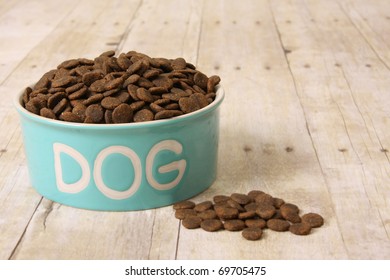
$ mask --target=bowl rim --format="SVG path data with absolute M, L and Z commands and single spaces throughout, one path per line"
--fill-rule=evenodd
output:
M 24 90 L 20 93 L 15 96 L 14 101 L 14 105 L 21 116 L 23 116 L 29 119 L 40 123 L 45 125 L 49 125 L 68 128 L 85 129 L 102 129 L 137 128 L 143 128 L 159 126 L 166 125 L 171 125 L 183 122 L 202 116 L 218 108 L 224 98 L 225 93 L 223 88 L 219 83 L 216 87 L 216 96 L 212 103 L 200 109 L 193 112 L 170 118 L 166 119 L 156 120 L 141 122 L 122 123 L 112 124 L 100 124 L 80 123 L 57 120 L 46 118 L 28 111 L 23 105 L 22 107 L 22 101 Z

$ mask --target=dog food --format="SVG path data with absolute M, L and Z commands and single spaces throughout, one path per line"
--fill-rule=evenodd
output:
M 213 202 L 208 200 L 196 204 L 189 200 L 176 203 L 172 206 L 175 210 L 175 216 L 182 221 L 183 226 L 190 229 L 201 228 L 206 231 L 213 232 L 225 229 L 229 231 L 242 231 L 242 236 L 248 240 L 259 240 L 263 235 L 263 230 L 268 229 L 275 231 L 282 232 L 289 231 L 296 235 L 305 235 L 310 234 L 313 228 L 321 227 L 324 223 L 323 217 L 316 213 L 308 213 L 300 216 L 300 210 L 297 205 L 290 203 L 259 190 L 252 190 L 248 194 L 234 193 L 230 195 L 214 195 Z
M 263 231 L 261 228 L 251 227 L 252 228 L 247 228 L 243 229 L 242 234 L 242 235 L 245 239 L 253 241 L 258 240 L 261 238 Z
M 220 77 L 215 75 L 209 77 L 197 70 L 195 66 L 181 58 L 171 59 L 150 57 L 145 54 L 134 51 L 122 53 L 116 58 L 114 51 L 107 51 L 92 60 L 83 58 L 67 60 L 59 64 L 57 68 L 45 73 L 33 87 L 27 87 L 23 94 L 22 104 L 28 111 L 46 118 L 70 122 L 100 124 L 141 122 L 171 118 L 196 111 L 208 105 L 216 98 L 216 87 L 220 82 Z
M 223 228 L 223 223 L 218 219 L 205 219 L 207 220 L 203 220 L 200 225 L 203 230 L 211 232 L 217 231 Z

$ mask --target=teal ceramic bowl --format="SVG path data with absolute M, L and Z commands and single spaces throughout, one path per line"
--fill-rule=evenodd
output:
M 122 211 L 148 209 L 169 205 L 192 197 L 207 189 L 216 179 L 219 130 L 219 108 L 224 96 L 224 90 L 219 85 L 216 98 L 211 104 L 197 111 L 170 119 L 128 124 L 81 124 L 48 119 L 28 112 L 21 104 L 21 95 L 14 101 L 20 117 L 26 156 L 32 185 L 42 196 L 59 203 L 79 208 L 110 211 Z

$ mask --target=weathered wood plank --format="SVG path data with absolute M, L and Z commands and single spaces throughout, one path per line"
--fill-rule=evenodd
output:
M 28 52 L 44 38 L 49 35 L 74 7 L 78 2 L 73 0 L 71 1 L 48 1 L 43 9 L 41 1 L 2 1 L 0 11 L 0 31 L 1 35 L 0 62 L 0 86 L 28 53 Z M 38 65 L 31 64 L 32 72 Z
M 271 194 L 301 206 L 303 212 L 312 211 L 321 213 L 327 221 L 325 226 L 308 237 L 302 238 L 286 233 L 265 232 L 263 240 L 256 242 L 248 242 L 241 237 L 240 233 L 224 232 L 213 234 L 196 231 L 189 232 L 183 229 L 179 238 L 178 258 L 187 259 L 197 258 L 234 259 L 287 259 L 312 258 L 346 258 L 346 253 L 329 196 L 323 174 L 317 159 L 310 135 L 306 127 L 307 120 L 301 106 L 279 37 L 278 28 L 272 16 L 273 12 L 267 1 L 244 1 L 237 5 L 224 5 L 224 1 L 207 2 L 204 11 L 198 65 L 207 72 L 211 73 L 216 71 L 221 77 L 227 93 L 221 116 L 221 140 L 219 178 L 215 185 L 201 196 L 209 199 L 216 193 L 247 192 L 257 187 Z M 335 246 L 328 246 L 331 239 Z
M 290 1 L 244 0 L 238 2 L 218 0 L 210 1 L 151 0 L 79 1 L 36 1 L 12 0 L 0 5 L 0 132 L 0 259 L 291 259 L 390 259 L 390 193 L 389 122 L 390 118 L 389 79 L 389 1 L 381 0 L 370 1 L 358 0 L 336 1 L 294 0 Z M 136 50 L 150 55 L 170 58 L 183 57 L 205 73 L 220 75 L 227 95 L 221 109 L 221 117 L 218 178 L 211 188 L 193 199 L 197 202 L 212 199 L 213 195 L 261 189 L 300 206 L 303 213 L 312 211 L 324 215 L 325 225 L 305 238 L 288 233 L 265 231 L 263 239 L 257 242 L 248 242 L 237 232 L 208 233 L 201 230 L 187 230 L 175 219 L 172 207 L 130 212 L 97 212 L 73 208 L 54 203 L 40 196 L 30 186 L 18 118 L 12 104 L 15 94 L 66 59 L 77 57 L 94 57 L 111 48 L 118 52 Z
M 383 97 L 390 84 L 366 65 L 371 63 L 381 69 L 381 73 L 387 72 L 386 67 L 367 43 L 355 26 L 335 2 L 307 1 L 305 10 L 295 4 L 283 5 L 274 5 L 275 17 L 281 37 L 282 44 L 293 51 L 286 55 L 294 78 L 299 98 L 308 121 L 308 126 L 321 167 L 323 171 L 338 222 L 348 254 L 348 258 L 385 258 L 390 251 L 389 236 L 385 225 L 388 211 L 389 188 L 388 184 L 389 162 L 387 155 L 382 150 L 389 138 L 382 126 L 387 115 L 389 100 Z M 305 62 L 307 57 L 319 55 L 319 60 Z M 286 25 L 287 20 L 292 23 Z M 312 38 L 308 43 L 307 38 Z M 318 52 L 312 52 L 317 48 Z
M 21 88 L 31 83 L 37 79 L 45 72 L 53 68 L 63 60 L 75 57 L 94 57 L 104 51 L 117 47 L 111 43 L 115 39 L 117 44 L 138 8 L 140 1 L 118 1 L 109 2 L 83 1 L 70 13 L 66 17 L 50 36 L 46 38 L 30 51 L 27 57 L 19 64 L 10 77 L 6 79 L 1 87 L 3 92 L 15 92 L 15 88 Z M 81 250 L 89 247 L 81 241 L 88 239 L 88 235 L 80 237 L 76 234 L 68 239 L 62 239 L 62 232 L 72 232 L 73 225 L 68 218 L 75 216 L 86 219 L 90 216 L 83 210 L 64 207 L 60 208 L 64 217 L 69 217 L 64 220 L 54 220 L 62 225 L 62 227 L 50 227 L 47 218 L 42 218 L 58 209 L 58 205 L 51 206 L 47 203 L 41 203 L 36 211 L 30 222 L 28 229 L 23 233 L 26 224 L 31 217 L 36 206 L 22 205 L 16 213 L 24 213 L 24 222 L 10 232 L 14 234 L 16 240 L 8 239 L 10 246 L 15 246 L 20 236 L 23 235 L 18 247 L 12 255 L 12 258 L 65 258 L 77 258 L 75 254 L 80 254 L 81 258 L 101 258 L 102 254 L 107 258 L 119 258 L 120 254 L 110 255 L 110 250 L 106 243 L 100 243 L 104 248 L 97 253 L 91 250 L 85 252 Z M 16 141 L 20 136 L 20 130 L 13 135 L 2 134 L 2 143 L 9 143 L 7 150 L 0 159 L 5 168 L 0 171 L 4 174 L 10 173 L 17 166 L 18 162 L 11 159 L 11 150 L 20 148 L 22 141 Z M 1 101 L 2 113 L 13 121 L 7 122 L 3 121 L 1 128 L 3 132 L 8 126 L 17 124 L 17 117 L 12 107 L 12 94 L 7 94 Z M 23 174 L 23 180 L 15 181 L 20 185 L 13 185 L 9 191 L 8 197 L 10 204 L 19 201 L 18 192 L 25 187 L 28 180 L 27 174 Z M 148 258 L 142 250 L 129 251 L 125 255 L 142 258 Z M 80 239 L 79 247 L 68 247 L 67 241 L 76 243 Z M 11 218 L 6 220 L 2 226 L 7 227 L 14 222 Z M 143 244 L 133 238 L 129 245 Z M 29 198 L 36 202 L 39 197 L 36 193 Z M 134 213 L 134 224 L 142 223 Z M 55 244 L 64 244 L 64 249 L 60 250 Z M 122 223 L 116 223 L 114 219 L 107 219 L 120 227 Z M 117 221 L 122 219 L 126 214 L 118 215 Z M 36 65 L 32 74 L 31 65 Z M 4 257 L 9 257 L 12 252 L 8 252 Z M 44 220 L 46 227 L 41 228 Z M 105 231 L 98 231 L 97 236 Z M 7 178 L 11 181 L 12 177 L 3 176 Z M 0 184 L 4 188 L 4 180 Z M 117 238 L 112 235 L 113 241 Z M 24 240 L 33 240 L 28 243 Z M 89 225 L 85 225 L 87 231 Z M 114 230 L 118 227 L 110 227 Z M 19 83 L 23 81 L 24 86 Z M 81 227 L 80 232 L 84 232 Z M 52 234 L 49 229 L 53 229 Z

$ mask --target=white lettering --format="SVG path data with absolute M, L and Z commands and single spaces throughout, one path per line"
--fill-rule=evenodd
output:
M 141 183 L 142 176 L 142 169 L 141 162 L 139 158 L 135 152 L 131 149 L 127 147 L 123 146 L 110 146 L 110 147 L 103 149 L 98 155 L 95 161 L 94 168 L 94 178 L 96 185 L 101 192 L 108 197 L 114 199 L 125 199 L 133 195 L 138 189 Z M 117 191 L 107 187 L 103 180 L 101 172 L 103 162 L 105 158 L 109 155 L 114 153 L 118 153 L 128 157 L 131 161 L 133 165 L 134 171 L 134 179 L 132 184 L 127 190 L 123 191 Z
M 77 193 L 81 191 L 86 188 L 90 180 L 90 170 L 89 165 L 87 161 L 83 156 L 83 155 L 76 150 L 71 147 L 64 144 L 58 143 L 53 143 L 54 159 L 54 164 L 56 179 L 56 183 L 59 190 L 63 192 L 70 193 Z M 63 177 L 61 161 L 60 154 L 64 153 L 70 156 L 80 165 L 82 173 L 81 178 L 77 181 L 73 183 L 68 184 L 63 181 Z
M 173 171 L 178 169 L 179 174 L 174 180 L 168 183 L 162 184 L 156 181 L 152 173 L 155 156 L 157 155 L 157 153 L 163 150 L 168 150 L 172 151 L 177 154 L 182 153 L 183 148 L 181 144 L 177 141 L 173 140 L 165 140 L 160 142 L 153 146 L 148 155 L 146 159 L 146 176 L 149 183 L 153 188 L 160 190 L 168 190 L 176 186 L 181 180 L 184 174 L 186 167 L 186 160 L 183 159 L 178 161 L 175 161 L 169 164 L 159 167 L 158 171 L 161 173 L 165 173 Z

